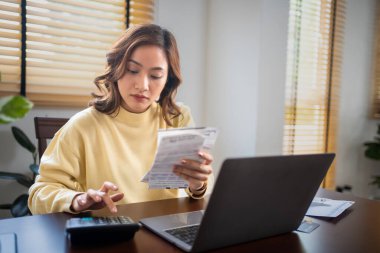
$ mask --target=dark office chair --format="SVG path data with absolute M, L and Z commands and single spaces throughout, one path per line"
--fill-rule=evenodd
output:
M 38 140 L 38 149 L 39 159 L 41 159 L 42 155 L 44 152 L 47 146 L 47 142 L 48 140 L 53 138 L 55 133 L 70 119 L 66 118 L 61 118 L 41 117 L 36 117 L 34 118 L 35 128 L 36 137 Z

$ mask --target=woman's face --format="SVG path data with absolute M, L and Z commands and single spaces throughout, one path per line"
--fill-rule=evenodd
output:
M 147 110 L 153 102 L 158 99 L 166 83 L 168 75 L 168 64 L 165 53 L 160 47 L 152 45 L 139 46 L 132 54 L 130 59 L 127 63 L 125 74 L 117 82 L 119 91 L 123 100 L 121 106 L 130 112 L 137 113 L 141 113 Z

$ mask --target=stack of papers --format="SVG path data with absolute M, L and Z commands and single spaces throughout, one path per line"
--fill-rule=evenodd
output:
M 308 216 L 329 217 L 336 217 L 338 216 L 344 211 L 355 203 L 354 201 L 336 200 L 329 199 L 325 198 L 315 197 L 312 202 L 306 214 Z
M 165 130 L 160 130 L 158 134 L 158 146 L 154 162 L 149 172 L 145 175 L 141 181 L 149 184 L 149 188 L 154 189 L 160 189 L 164 188 L 168 189 L 183 188 L 188 188 L 188 182 L 173 173 L 173 169 L 176 164 L 180 164 L 183 159 L 188 159 L 200 161 L 200 158 L 198 154 L 199 151 L 204 150 L 209 152 L 214 146 L 218 133 L 218 129 L 211 127 L 202 127 L 200 128 L 180 128 Z

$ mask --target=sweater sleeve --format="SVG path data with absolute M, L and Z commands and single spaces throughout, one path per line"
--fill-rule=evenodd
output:
M 28 204 L 29 208 L 33 214 L 41 214 L 57 212 L 71 212 L 70 207 L 73 198 L 78 194 L 85 191 L 82 185 L 84 181 L 83 177 L 84 173 L 80 171 L 81 165 L 81 150 L 83 150 L 83 144 L 81 141 L 80 134 L 69 124 L 58 131 L 50 143 L 41 159 L 39 170 L 41 174 L 37 176 L 36 181 L 29 190 L 29 195 Z

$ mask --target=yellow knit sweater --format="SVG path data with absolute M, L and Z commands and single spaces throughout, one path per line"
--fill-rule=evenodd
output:
M 55 212 L 70 212 L 69 208 L 75 195 L 86 191 L 90 188 L 99 189 L 105 181 L 113 182 L 119 187 L 119 191 L 125 193 L 124 197 L 118 204 L 139 202 L 177 197 L 179 190 L 149 190 L 147 184 L 140 181 L 152 165 L 157 145 L 157 135 L 158 129 L 164 129 L 169 127 L 162 117 L 161 107 L 155 102 L 146 112 L 137 114 L 128 112 L 122 108 L 116 116 L 103 114 L 91 107 L 84 110 L 74 115 L 64 127 L 58 131 L 46 150 L 41 160 L 40 167 L 40 174 L 37 178 L 35 183 L 29 190 L 29 208 L 33 214 L 39 214 Z M 181 106 L 182 116 L 173 120 L 173 127 L 187 127 L 193 124 L 190 112 L 187 107 Z

